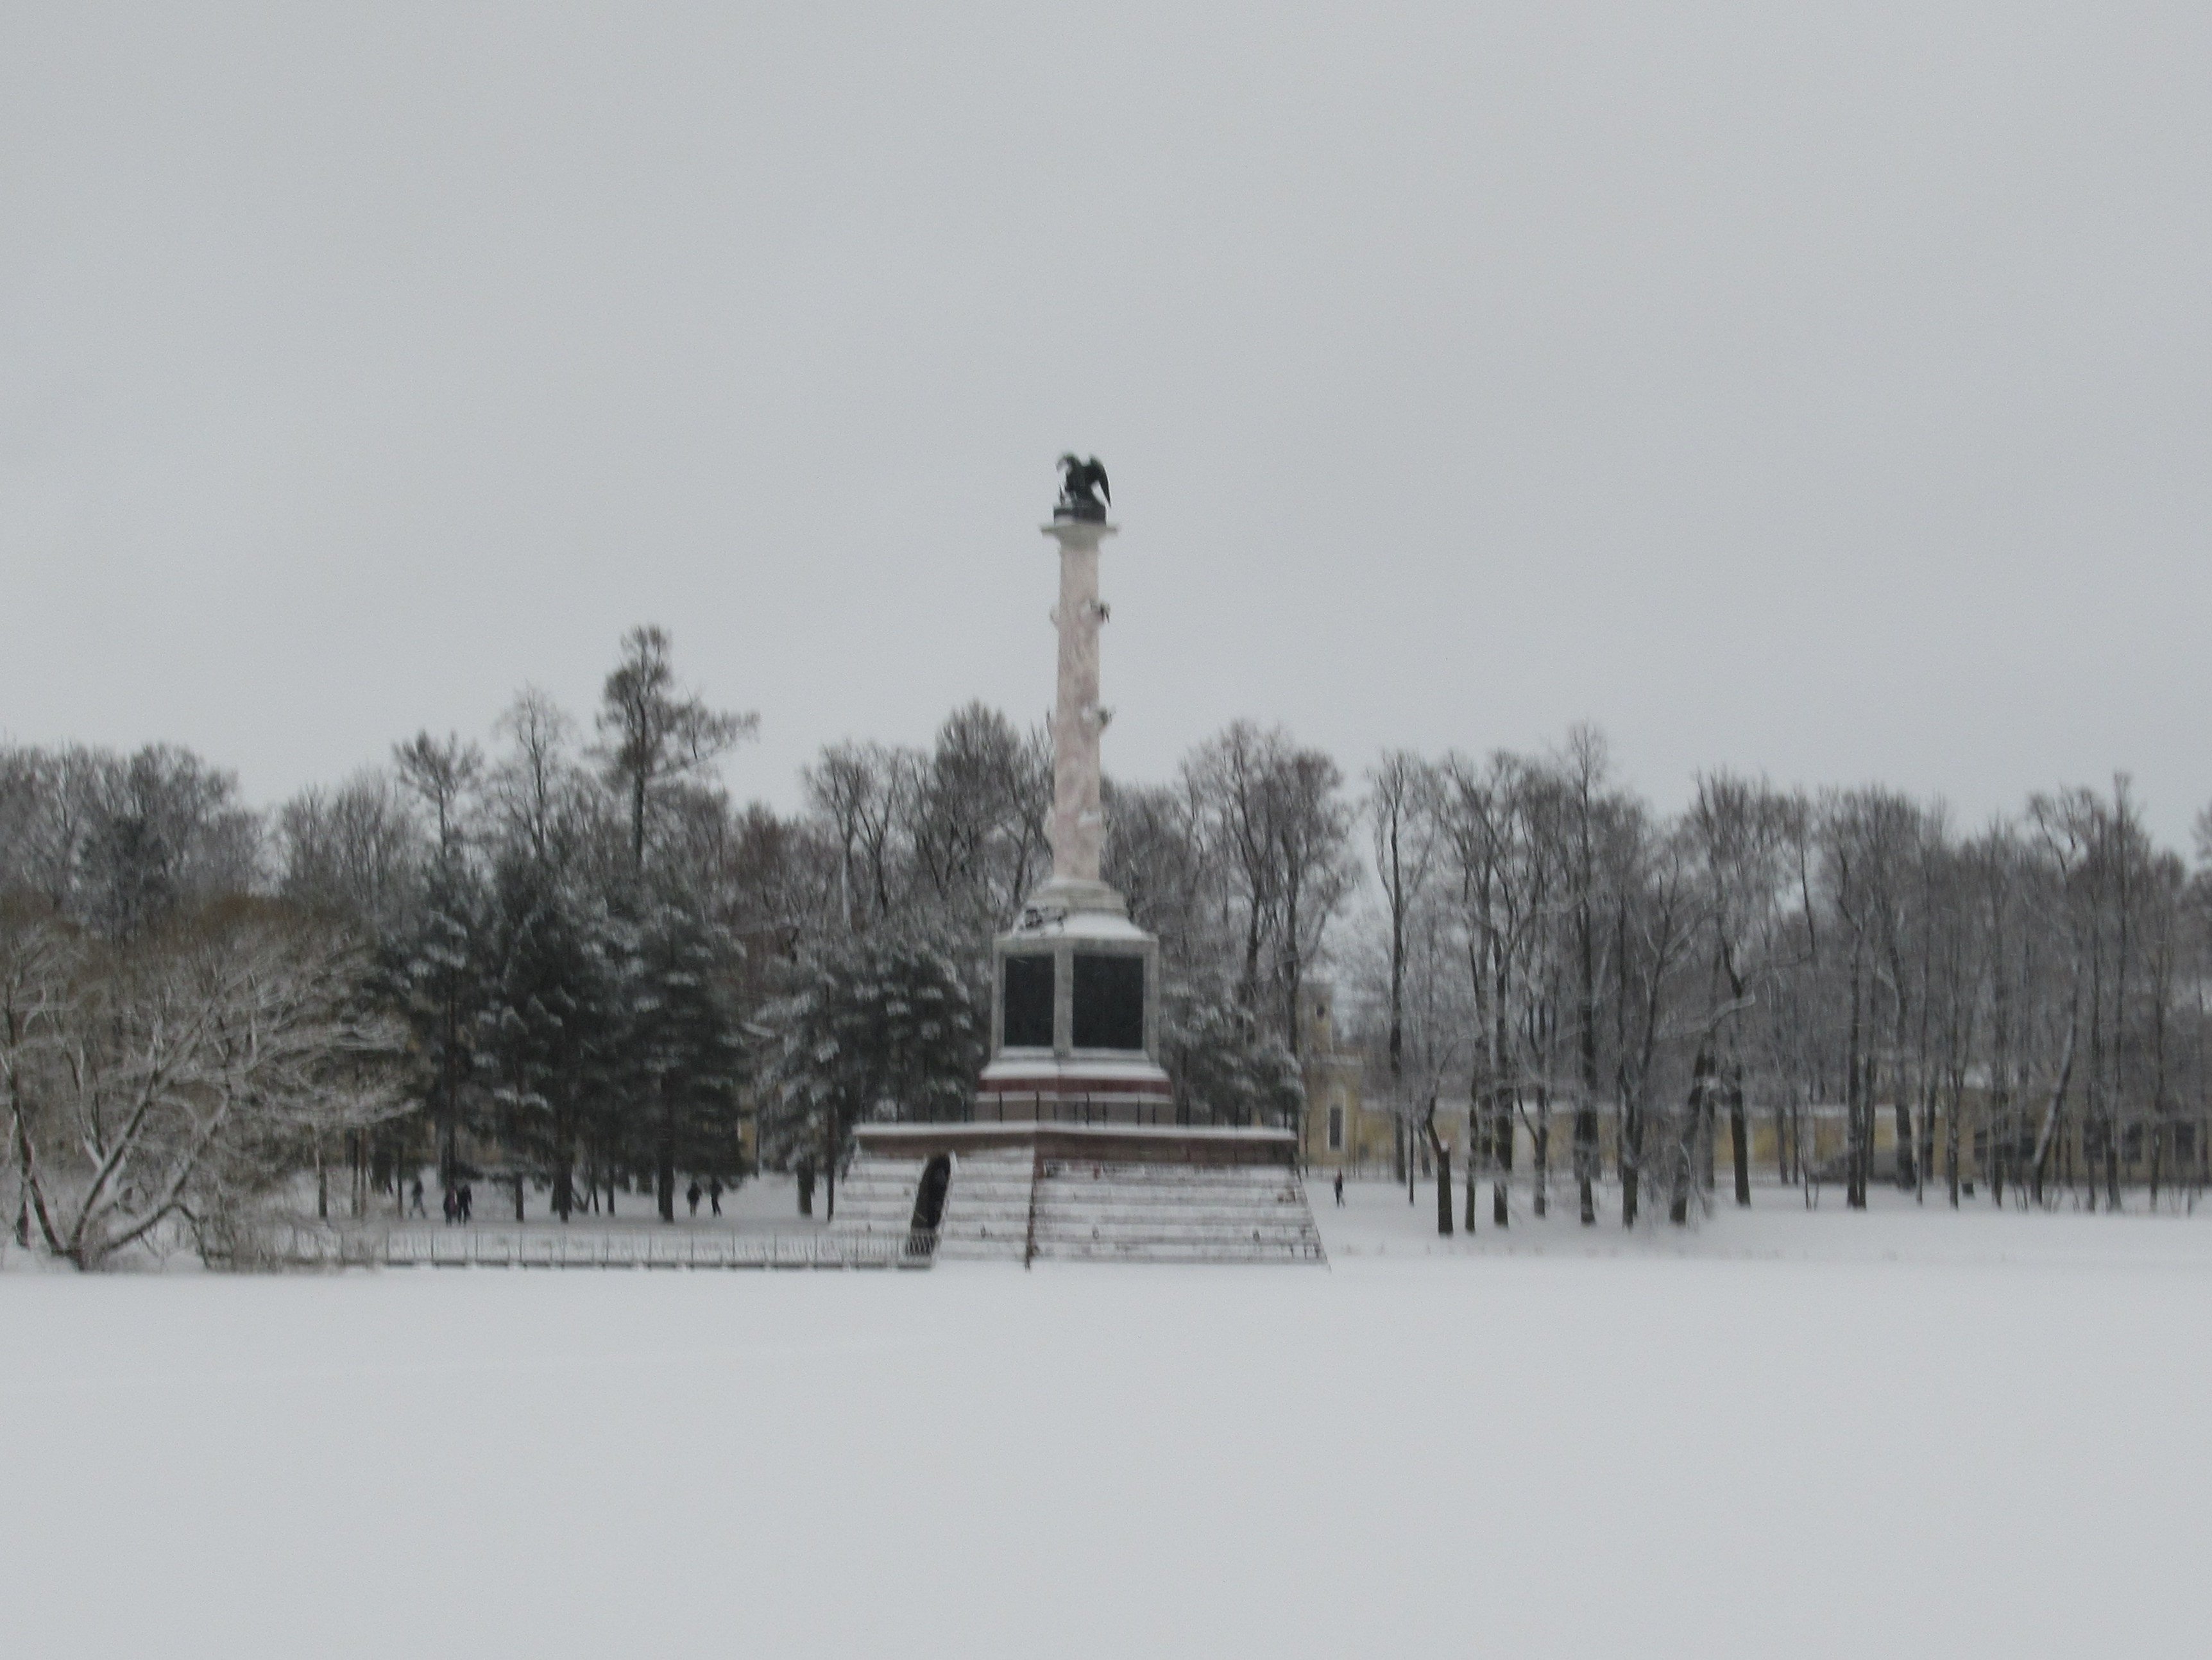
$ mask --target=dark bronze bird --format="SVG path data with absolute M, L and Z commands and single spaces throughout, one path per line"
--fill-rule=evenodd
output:
M 1106 471 L 1095 456 L 1085 460 L 1070 453 L 1063 454 L 1057 464 L 1062 475 L 1060 500 L 1055 509 L 1055 516 L 1077 520 L 1103 521 L 1111 496 Z

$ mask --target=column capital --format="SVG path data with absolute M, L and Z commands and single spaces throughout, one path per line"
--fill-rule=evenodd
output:
M 1056 520 L 1041 526 L 1041 532 L 1059 540 L 1063 550 L 1095 550 L 1104 538 L 1118 533 L 1119 526 L 1102 520 Z

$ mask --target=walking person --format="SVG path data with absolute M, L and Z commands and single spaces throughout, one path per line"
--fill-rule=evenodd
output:
M 424 1190 L 422 1180 L 418 1173 L 412 1180 L 411 1189 L 411 1214 L 427 1219 L 427 1212 L 424 1206 Z
M 442 1206 L 445 1223 L 449 1226 L 456 1224 L 459 1216 L 459 1199 L 455 1189 L 448 1186 L 443 1191 Z
M 463 1224 L 471 1223 L 472 1217 L 472 1189 L 471 1184 L 465 1181 L 460 1187 L 459 1195 L 459 1219 Z
M 1334 1202 L 1336 1207 L 1341 1207 L 1345 1205 L 1344 1194 L 1345 1184 L 1343 1173 L 1340 1168 L 1334 1172 Z
M 721 1201 L 723 1188 L 718 1176 L 710 1178 L 708 1190 L 713 1216 L 718 1218 L 721 1216 Z
M 687 1191 L 687 1198 L 690 1215 L 692 1219 L 696 1219 L 698 1206 L 703 1192 L 695 1177 L 690 1183 Z

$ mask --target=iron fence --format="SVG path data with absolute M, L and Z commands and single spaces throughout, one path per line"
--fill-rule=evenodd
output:
M 261 1228 L 252 1247 L 217 1265 L 238 1268 L 339 1268 L 355 1267 L 640 1269 L 838 1268 L 925 1268 L 933 1259 L 937 1235 L 920 1230 L 903 1234 L 741 1234 L 702 1231 L 663 1232 L 558 1231 L 489 1227 L 438 1227 L 373 1231 L 308 1223 L 275 1223 Z

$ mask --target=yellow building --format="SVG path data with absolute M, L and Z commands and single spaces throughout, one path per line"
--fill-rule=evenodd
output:
M 1326 982 L 1308 982 L 1300 991 L 1299 1058 L 1307 1098 L 1300 1157 L 1310 1169 L 1389 1171 L 1392 1164 L 1394 1123 L 1389 1110 L 1370 1110 L 1364 1098 L 1364 1055 L 1340 1039 L 1335 1023 L 1334 988 Z

